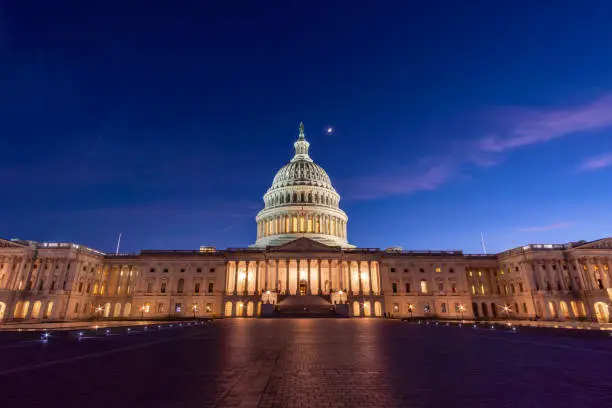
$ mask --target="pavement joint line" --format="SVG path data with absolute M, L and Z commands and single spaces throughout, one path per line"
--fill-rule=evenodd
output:
M 34 370 L 77 361 L 109 355 L 122 352 L 146 347 L 169 342 L 187 337 L 191 337 L 191 335 L 185 335 L 183 336 L 172 336 L 174 337 L 156 340 L 141 344 L 137 344 L 104 351 L 54 360 L 48 361 L 41 363 L 12 368 L 3 370 L 0 370 L 0 377 Z

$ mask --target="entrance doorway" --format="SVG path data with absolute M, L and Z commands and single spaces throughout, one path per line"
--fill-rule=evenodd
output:
M 301 296 L 305 296 L 307 293 L 307 285 L 306 281 L 300 281 L 299 286 L 299 293 Z

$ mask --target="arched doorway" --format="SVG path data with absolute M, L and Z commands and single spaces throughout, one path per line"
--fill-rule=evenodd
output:
M 104 317 L 109 317 L 110 315 L 111 308 L 111 304 L 110 303 L 106 303 L 104 309 Z
M 596 302 L 594 305 L 596 315 L 598 323 L 608 323 L 609 321 L 609 309 L 607 304 L 603 302 Z
M 261 315 L 261 311 L 262 303 L 260 300 L 257 304 L 257 316 L 260 316 Z
M 360 316 L 360 306 L 358 301 L 354 301 L 353 304 L 353 316 L 358 317 Z
M 251 301 L 250 300 L 247 304 L 247 316 L 249 317 L 253 317 L 254 309 L 254 303 Z
M 232 302 L 228 301 L 225 303 L 225 307 L 224 314 L 226 317 L 231 317 L 232 315 L 232 311 L 233 307 Z
M 562 314 L 563 318 L 568 319 L 570 318 L 569 310 L 566 302 L 564 301 L 560 301 L 560 306 L 561 316 Z
M 120 317 L 121 313 L 121 305 L 120 303 L 116 303 L 114 309 L 113 316 L 116 317 Z
M 307 282 L 304 280 L 300 280 L 299 285 L 299 295 L 303 296 L 307 295 L 308 287 Z
M 497 317 L 497 308 L 495 303 L 491 303 L 491 312 L 493 317 Z
M 6 310 L 6 304 L 4 302 L 0 302 L 0 319 L 1 321 L 4 317 Z
M 477 303 L 473 302 L 472 304 L 472 308 L 474 315 L 475 318 L 478 319 L 479 315 Z
M 126 303 L 124 307 L 123 314 L 124 317 L 130 317 L 131 309 L 131 303 Z
M 237 302 L 236 307 L 236 316 L 243 316 L 244 314 L 244 306 L 243 302 Z
M 28 301 L 24 302 L 18 302 L 15 307 L 14 314 L 14 318 L 19 319 L 25 319 L 26 316 L 29 308 L 30 303 L 31 302 Z
M 488 317 L 488 314 L 487 307 L 486 303 L 483 302 L 481 305 L 482 309 L 483 317 Z
M 31 314 L 30 318 L 35 319 L 37 319 L 39 316 L 42 304 L 41 301 L 35 301 L 33 305 Z
M 364 316 L 367 317 L 371 317 L 371 304 L 369 301 L 365 301 L 363 305 L 364 307 Z
M 375 316 L 377 317 L 381 317 L 382 315 L 382 307 L 380 302 L 378 301 L 377 300 L 374 304 Z
M 558 316 L 556 306 L 554 302 L 553 301 L 549 301 L 548 304 L 549 312 L 552 318 L 557 318 Z
M 53 311 L 54 302 L 52 301 L 47 304 L 43 317 L 44 319 L 48 319 L 51 317 L 52 309 Z

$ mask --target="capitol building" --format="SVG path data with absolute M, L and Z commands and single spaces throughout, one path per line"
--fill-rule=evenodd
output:
M 110 254 L 76 244 L 0 239 L 0 321 L 49 321 L 98 319 L 158 319 L 200 317 L 274 317 L 281 316 L 390 317 L 506 319 L 576 320 L 609 322 L 612 299 L 612 238 L 556 244 L 528 245 L 489 255 L 466 254 L 461 251 L 410 251 L 395 247 L 386 249 L 356 247 L 350 243 L 348 217 L 341 207 L 341 199 L 326 171 L 311 159 L 304 126 L 300 124 L 293 158 L 278 171 L 263 197 L 264 207 L 256 216 L 256 238 L 250 247 L 222 249 L 204 247 L 194 250 L 143 250 L 135 254 Z

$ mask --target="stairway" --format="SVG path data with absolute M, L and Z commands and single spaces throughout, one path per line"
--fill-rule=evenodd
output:
M 334 306 L 327 300 L 321 296 L 313 295 L 307 295 L 303 296 L 297 295 L 290 295 L 285 297 L 277 306 L 273 317 L 343 317 L 336 313 Z

